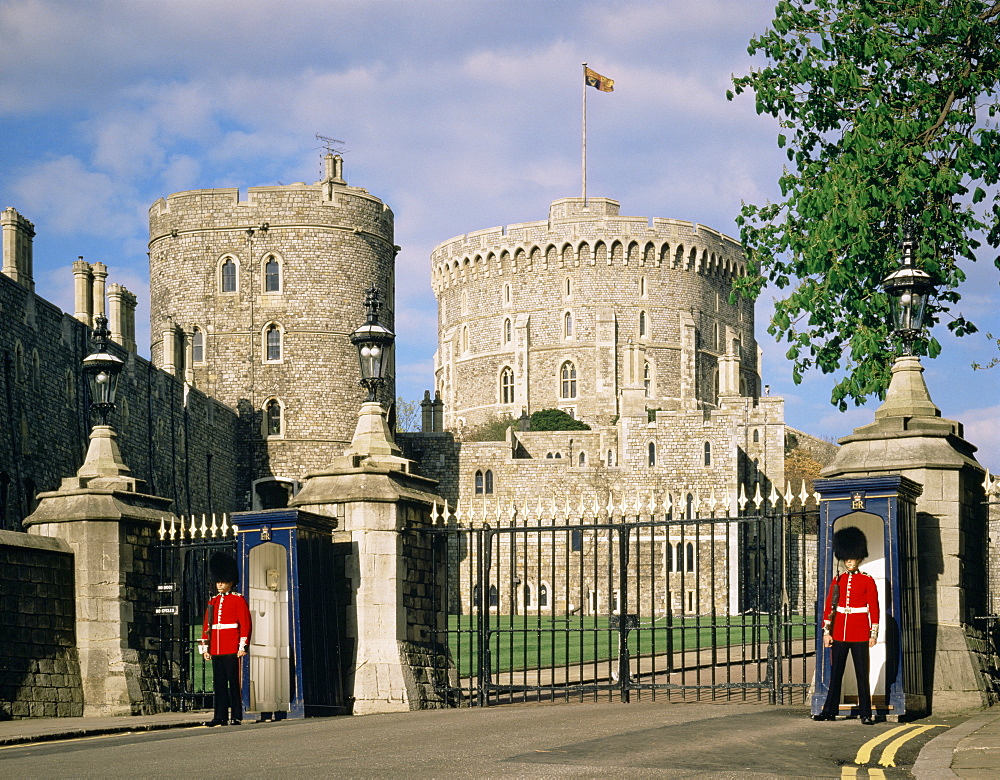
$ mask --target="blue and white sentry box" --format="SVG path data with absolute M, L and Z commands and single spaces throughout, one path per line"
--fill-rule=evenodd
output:
M 338 600 L 345 579 L 343 545 L 333 544 L 338 520 L 294 509 L 280 509 L 235 513 L 231 520 L 237 528 L 239 565 L 253 621 L 250 649 L 242 667 L 242 689 L 245 709 L 260 713 L 262 720 L 347 713 L 344 696 L 341 638 L 343 634 L 342 613 Z
M 860 569 L 875 578 L 879 591 L 881 618 L 878 642 L 870 652 L 870 681 L 873 709 L 893 721 L 926 713 L 926 699 L 924 694 L 916 528 L 916 498 L 923 492 L 920 484 L 900 475 L 816 480 L 813 486 L 820 496 L 816 639 L 816 674 L 810 712 L 818 715 L 826 699 L 831 675 L 831 653 L 823 647 L 822 614 L 836 568 L 832 545 L 834 531 L 854 525 L 866 534 L 869 554 Z M 857 702 L 857 686 L 852 666 L 849 662 L 844 678 L 842 714 L 847 714 Z

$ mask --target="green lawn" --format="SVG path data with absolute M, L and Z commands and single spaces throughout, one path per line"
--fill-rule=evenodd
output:
M 566 666 L 618 658 L 619 630 L 609 628 L 609 617 L 568 617 L 490 615 L 489 621 L 489 648 L 493 673 L 550 666 Z M 639 628 L 628 631 L 629 656 L 664 654 L 713 647 L 718 648 L 718 662 L 725 662 L 727 646 L 737 646 L 736 654 L 742 655 L 741 646 L 759 646 L 759 656 L 765 656 L 770 631 L 766 615 L 741 615 L 735 616 L 672 618 L 669 626 L 664 617 L 655 620 L 639 617 Z M 465 676 L 478 672 L 477 617 L 451 615 L 449 619 L 449 646 L 460 675 Z M 812 625 L 797 616 L 794 623 L 784 627 L 785 640 L 803 639 Z

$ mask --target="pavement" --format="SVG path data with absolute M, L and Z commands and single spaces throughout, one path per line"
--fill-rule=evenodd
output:
M 1000 777 L 1000 706 L 990 709 L 969 712 L 947 719 L 951 727 L 923 745 L 909 773 L 919 780 L 942 780 L 953 778 L 976 780 Z M 190 728 L 199 726 L 212 716 L 209 711 L 115 717 L 44 718 L 0 721 L 0 748 L 108 735 Z M 731 715 L 725 713 L 716 706 L 706 705 L 714 708 L 714 717 L 720 718 L 719 727 L 723 729 L 725 720 L 731 720 L 734 728 L 755 728 L 745 722 L 747 707 L 733 706 Z M 547 718 L 551 720 L 571 720 L 582 713 L 574 708 L 597 706 L 584 704 L 549 705 Z M 396 716 L 395 729 L 405 730 L 408 718 L 416 730 L 421 728 L 419 714 L 402 714 Z M 519 704 L 489 709 L 495 712 L 503 709 L 505 718 L 518 719 Z M 367 718 L 377 719 L 381 716 L 358 716 L 350 720 L 360 727 Z M 630 727 L 626 718 L 620 728 L 616 726 L 611 729 L 624 735 Z M 522 710 L 525 717 L 531 717 L 530 709 Z M 779 769 L 775 777 L 783 776 Z M 610 732 L 606 738 L 614 738 Z M 627 712 L 627 707 L 618 711 Z

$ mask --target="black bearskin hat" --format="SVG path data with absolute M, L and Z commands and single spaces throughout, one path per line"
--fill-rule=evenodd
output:
M 833 538 L 833 548 L 835 557 L 840 561 L 851 559 L 861 560 L 868 557 L 868 550 L 866 536 L 862 530 L 850 525 L 835 532 Z
M 209 562 L 209 567 L 213 582 L 237 583 L 239 579 L 238 570 L 236 562 L 230 555 L 218 552 L 213 554 Z

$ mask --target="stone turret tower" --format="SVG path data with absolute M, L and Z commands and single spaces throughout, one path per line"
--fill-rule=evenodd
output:
M 176 193 L 154 203 L 150 210 L 150 273 L 152 358 L 155 364 L 239 411 L 255 507 L 283 506 L 305 472 L 324 466 L 350 442 L 364 394 L 358 386 L 357 354 L 348 337 L 362 320 L 365 291 L 373 283 L 384 295 L 383 323 L 394 327 L 394 247 L 393 213 L 381 200 L 343 180 L 341 157 L 327 154 L 323 181 L 250 188 L 244 200 L 237 189 L 210 189 Z M 385 396 L 395 397 L 391 385 Z
M 442 243 L 432 252 L 432 284 L 439 303 L 439 349 L 436 359 L 436 387 L 444 401 L 446 427 L 477 424 L 491 414 L 517 416 L 556 406 L 591 424 L 605 424 L 620 416 L 645 414 L 645 410 L 704 411 L 720 408 L 720 397 L 756 397 L 760 391 L 752 302 L 740 299 L 730 304 L 731 283 L 746 270 L 740 243 L 707 227 L 678 220 L 620 216 L 618 202 L 604 198 L 567 198 L 552 202 L 547 220 L 473 232 Z

